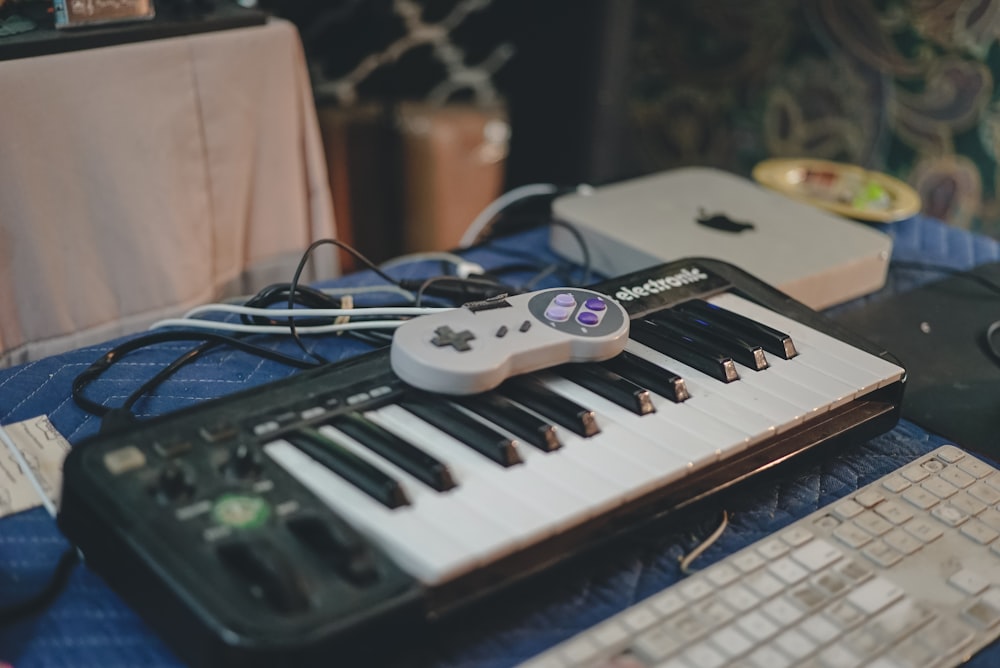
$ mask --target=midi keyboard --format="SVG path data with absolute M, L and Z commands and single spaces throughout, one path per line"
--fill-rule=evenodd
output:
M 463 397 L 432 395 L 406 385 L 394 375 L 385 349 L 92 438 L 75 447 L 66 461 L 59 524 L 94 569 L 190 664 L 209 666 L 321 665 L 337 652 L 379 641 L 389 629 L 413 631 L 633 529 L 821 445 L 867 438 L 890 429 L 897 422 L 906 372 L 883 351 L 873 350 L 799 303 L 729 264 L 689 258 L 593 285 L 625 307 L 632 321 L 625 353 L 605 362 L 565 365 L 508 380 L 495 391 Z

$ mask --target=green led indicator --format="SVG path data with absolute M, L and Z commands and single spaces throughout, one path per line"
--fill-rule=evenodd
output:
M 220 524 L 235 528 L 251 528 L 263 525 L 266 521 L 270 514 L 270 505 L 260 497 L 235 494 L 228 494 L 221 497 L 216 501 L 212 513 L 215 520 Z

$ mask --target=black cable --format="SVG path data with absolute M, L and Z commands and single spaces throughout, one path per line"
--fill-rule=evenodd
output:
M 139 399 L 159 386 L 183 366 L 193 361 L 203 353 L 219 345 L 219 342 L 206 342 L 187 351 L 175 359 L 151 378 L 144 383 L 130 395 L 126 399 L 119 408 L 132 413 L 132 408 Z
M 120 359 L 131 352 L 147 346 L 165 342 L 184 341 L 205 341 L 229 345 L 242 351 L 294 367 L 304 369 L 315 367 L 316 363 L 287 355 L 234 337 L 206 331 L 194 331 L 173 330 L 146 334 L 124 342 L 108 351 L 75 378 L 72 385 L 72 396 L 75 403 L 82 409 L 96 416 L 103 417 L 113 409 L 90 400 L 83 394 L 83 390 Z
M 26 617 L 37 614 L 50 605 L 66 587 L 74 566 L 79 562 L 78 553 L 74 547 L 69 547 L 61 556 L 49 580 L 41 590 L 21 601 L 0 608 L 0 628 L 22 620 Z
M 293 295 L 291 283 L 280 283 L 267 286 L 244 303 L 243 306 L 254 308 L 267 308 L 276 304 L 287 303 L 289 296 Z M 329 308 L 341 308 L 342 304 L 340 299 L 326 294 L 320 290 L 307 286 L 298 286 L 293 294 L 296 304 L 310 309 Z M 274 324 L 277 320 L 263 316 L 251 316 L 243 314 L 240 320 L 245 324 Z
M 420 307 L 425 294 L 450 299 L 453 303 L 458 304 L 487 299 L 503 294 L 511 294 L 517 290 L 513 287 L 485 277 L 481 278 L 471 276 L 464 278 L 456 276 L 441 275 L 420 280 L 419 285 L 415 285 L 416 290 L 414 306 Z M 440 284 L 451 284 L 450 288 Z
M 986 349 L 992 356 L 997 363 L 1000 364 L 1000 319 L 991 323 L 988 327 L 985 334 L 985 345 Z
M 555 219 L 551 219 L 550 225 L 564 228 L 573 236 L 579 246 L 581 251 L 583 275 L 581 282 L 583 286 L 589 285 L 591 281 L 591 268 L 592 264 L 589 247 L 586 241 L 579 230 L 573 225 L 565 221 Z
M 346 251 L 364 264 L 376 274 L 391 284 L 402 287 L 401 282 L 391 277 L 365 256 L 349 245 L 334 239 L 321 239 L 310 244 L 300 259 L 289 288 L 287 307 L 290 311 L 294 306 L 296 296 L 299 290 L 298 284 L 302 273 L 313 251 L 320 246 L 328 244 L 333 245 Z M 322 364 L 330 363 L 324 357 L 307 349 L 296 329 L 294 317 L 288 317 L 287 321 L 291 336 L 301 350 Z

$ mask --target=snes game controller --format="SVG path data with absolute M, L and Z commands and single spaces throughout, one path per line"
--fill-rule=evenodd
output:
M 394 334 L 390 357 L 393 370 L 402 380 L 415 387 L 438 393 L 458 395 L 479 393 L 495 388 L 509 377 L 569 362 L 600 361 L 612 358 L 622 352 L 628 340 L 629 316 L 623 307 L 606 295 L 581 288 L 554 288 L 508 297 L 503 297 L 467 304 L 460 308 L 413 319 L 400 326 Z

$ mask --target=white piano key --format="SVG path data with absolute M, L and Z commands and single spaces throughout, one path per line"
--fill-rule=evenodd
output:
M 782 415 L 771 406 L 762 411 L 758 405 L 766 402 L 761 393 L 746 385 L 740 380 L 729 383 L 723 383 L 701 372 L 636 341 L 628 341 L 626 350 L 678 374 L 685 379 L 690 395 L 681 405 L 701 413 L 712 421 L 719 422 L 748 435 L 748 443 L 752 444 L 774 435 L 780 429 L 788 428 L 784 418 L 789 417 L 794 420 L 799 411 L 793 409 L 785 411 L 788 415 Z
M 771 367 L 761 371 L 756 371 L 737 363 L 743 384 L 771 397 L 776 401 L 784 403 L 798 413 L 798 418 L 791 424 L 796 424 L 801 420 L 807 420 L 831 409 L 831 399 L 812 388 L 791 382 L 781 375 L 782 366 L 771 363 Z M 845 383 L 842 395 L 848 395 L 851 391 Z M 788 362 L 779 358 L 779 362 Z
M 494 507 L 492 518 L 516 532 L 522 541 L 535 540 L 562 529 L 576 521 L 577 511 L 570 496 L 546 483 L 545 479 L 523 465 L 503 467 L 400 407 L 391 405 L 366 413 L 366 417 L 405 438 L 418 447 L 447 463 L 460 485 L 468 487 L 463 494 L 477 498 L 477 503 Z
M 576 500 L 582 512 L 588 516 L 594 516 L 621 504 L 628 487 L 608 475 L 600 466 L 587 461 L 586 439 L 556 428 L 562 447 L 547 453 L 524 444 L 519 451 L 524 465 L 537 472 L 555 486 L 560 487 Z M 475 419 L 512 438 L 517 436 L 485 418 L 462 407 L 459 408 Z
M 858 388 L 850 383 L 830 376 L 801 362 L 801 355 L 790 360 L 781 359 L 776 356 L 768 356 L 772 373 L 771 378 L 777 375 L 783 385 L 787 383 L 790 392 L 794 393 L 800 388 L 808 390 L 820 396 L 825 403 L 825 407 L 822 412 L 830 410 L 846 403 L 857 395 Z
M 471 559 L 485 563 L 498 558 L 515 547 L 520 537 L 492 518 L 491 507 L 478 505 L 474 496 L 467 493 L 467 486 L 458 481 L 458 486 L 446 492 L 439 492 L 434 490 L 340 431 L 330 426 L 321 426 L 319 431 L 391 475 L 400 482 L 410 501 L 412 513 L 420 516 L 426 523 L 434 526 L 462 546 L 463 553 Z
M 306 455 L 287 441 L 277 440 L 264 446 L 264 452 L 360 532 L 389 552 L 400 566 L 424 582 L 430 584 L 446 581 L 471 569 L 477 560 L 464 551 L 461 545 L 417 514 L 409 507 L 390 509 L 378 503 L 336 474 Z
M 902 368 L 817 330 L 733 294 L 714 295 L 709 301 L 721 307 L 741 314 L 790 334 L 798 349 L 800 343 L 823 352 L 846 365 L 866 371 L 878 388 L 901 379 L 904 372 Z
M 691 431 L 684 429 L 658 413 L 639 416 L 564 378 L 550 374 L 541 374 L 536 377 L 549 389 L 596 411 L 603 429 L 609 424 L 616 424 L 634 435 L 615 442 L 615 447 L 625 455 L 637 458 L 653 470 L 666 474 L 671 473 L 680 474 L 718 460 L 723 449 L 732 448 L 732 441 L 720 444 L 705 439 Z

